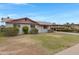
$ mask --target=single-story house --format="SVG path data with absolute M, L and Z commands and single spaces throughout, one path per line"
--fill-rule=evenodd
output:
M 5 27 L 10 27 L 17 26 L 19 29 L 19 34 L 22 34 L 23 33 L 22 29 L 24 26 L 28 26 L 29 28 L 29 32 L 32 27 L 33 27 L 37 28 L 39 33 L 49 32 L 47 31 L 51 28 L 52 24 L 53 23 L 44 22 L 40 22 L 32 20 L 26 17 L 26 18 L 13 19 L 12 19 L 9 18 L 2 21 L 5 22 Z

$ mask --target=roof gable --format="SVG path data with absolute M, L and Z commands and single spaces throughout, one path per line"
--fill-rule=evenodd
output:
M 38 23 L 38 21 L 34 21 L 29 18 L 26 17 L 26 18 L 13 19 L 11 21 L 11 19 L 7 21 L 6 22 L 6 23 L 19 24 L 32 24 L 45 25 L 52 25 L 52 23 L 48 22 L 43 22 L 39 21 Z
M 38 24 L 38 23 L 28 18 L 18 18 L 20 19 L 16 19 L 5 21 L 8 23 L 12 23 L 21 24 L 25 24 L 27 23 L 30 24 L 28 23 L 33 24 Z

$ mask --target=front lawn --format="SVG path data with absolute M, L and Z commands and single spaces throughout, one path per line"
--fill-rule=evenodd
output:
M 4 38 L 3 32 L 0 32 L 0 43 L 4 42 L 5 40 L 5 36 Z
M 66 48 L 68 48 L 75 44 L 79 43 L 79 35 L 72 35 L 66 34 L 52 33 L 46 33 L 48 34 L 44 34 L 32 35 L 31 37 L 32 39 L 40 41 L 40 42 L 43 47 L 48 49 L 49 53 L 47 54 L 53 54 L 62 50 Z
M 59 33 L 42 33 L 40 34 L 32 34 L 20 35 L 12 37 L 5 37 L 1 35 L 0 38 L 0 54 L 4 54 L 2 53 L 9 54 L 18 54 L 16 55 L 20 54 L 23 55 L 21 54 L 27 55 L 32 54 L 30 55 L 34 54 L 32 55 L 36 54 L 35 55 L 45 54 L 43 55 L 47 54 L 51 55 L 49 54 L 54 54 L 61 51 L 62 50 L 63 50 L 77 44 L 78 42 L 79 44 L 79 35 L 64 34 L 62 33 L 63 34 Z

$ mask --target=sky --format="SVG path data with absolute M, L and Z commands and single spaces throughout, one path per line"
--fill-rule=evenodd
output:
M 0 3 L 0 18 L 4 17 L 4 18 L 9 16 L 11 18 L 15 18 L 13 19 L 18 18 L 20 18 L 27 17 L 36 21 L 44 21 L 53 23 L 62 24 L 69 22 L 70 23 L 79 23 L 79 4 L 77 3 L 69 3 L 71 4 L 67 3 Z

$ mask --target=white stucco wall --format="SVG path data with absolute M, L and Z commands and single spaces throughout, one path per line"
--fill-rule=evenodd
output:
M 6 25 L 4 26 L 9 27 L 13 27 L 13 24 L 6 23 Z
M 19 30 L 19 34 L 23 34 L 22 28 L 25 26 L 28 26 L 29 28 L 29 32 L 30 30 L 30 25 L 28 24 L 18 24 L 20 25 Z M 6 23 L 6 27 L 13 27 L 13 24 Z
M 4 25 L 5 27 L 6 23 L 1 21 L 0 21 L 0 26 Z
M 43 33 L 48 32 L 48 29 L 44 29 L 43 26 L 36 25 L 35 27 L 37 28 L 39 33 Z
M 35 25 L 35 28 L 37 28 L 39 33 L 44 33 L 49 31 L 47 30 L 51 27 L 48 27 L 48 29 L 44 29 L 43 26 Z M 23 34 L 22 28 L 25 26 L 28 26 L 29 28 L 29 32 L 31 29 L 30 24 L 18 24 L 20 25 L 19 30 L 19 34 Z M 13 24 L 11 24 L 7 23 L 6 26 L 7 27 L 13 27 Z
M 48 32 L 48 29 L 44 29 L 43 26 L 35 25 L 35 28 L 37 28 L 39 33 L 43 33 Z M 30 24 L 20 24 L 20 29 L 18 30 L 20 30 L 19 34 L 23 34 L 22 28 L 25 26 L 28 26 L 29 28 L 29 32 L 31 29 Z
M 28 24 L 18 24 L 20 25 L 19 30 L 19 34 L 23 34 L 22 28 L 25 26 L 28 26 L 29 28 L 29 32 L 30 30 L 30 25 Z

